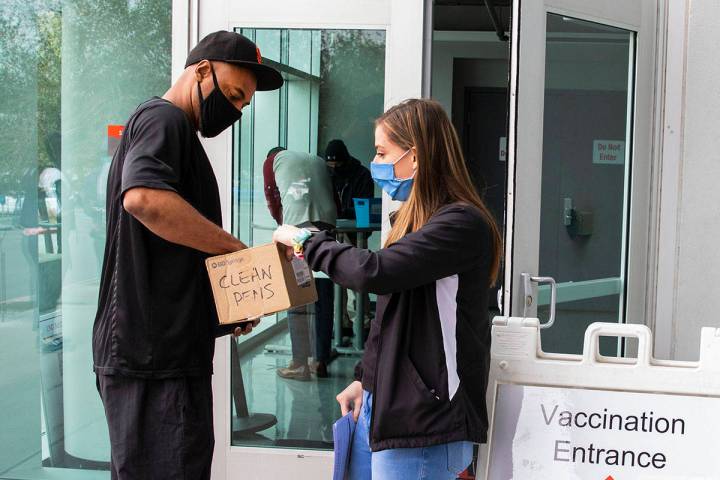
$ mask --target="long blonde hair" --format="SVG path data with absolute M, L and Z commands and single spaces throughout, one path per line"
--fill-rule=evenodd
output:
M 474 206 L 480 211 L 490 230 L 491 236 L 491 244 L 490 285 L 495 285 L 500 267 L 501 247 L 502 241 L 500 231 L 492 214 L 484 203 L 473 184 L 462 153 L 457 133 L 441 105 L 435 101 L 424 99 L 409 99 L 391 108 L 376 120 L 376 126 L 382 126 L 390 140 L 405 150 L 414 148 L 417 162 L 414 184 L 408 199 L 399 209 L 385 245 L 388 246 L 400 239 L 408 233 L 417 231 L 443 206 L 457 202 Z

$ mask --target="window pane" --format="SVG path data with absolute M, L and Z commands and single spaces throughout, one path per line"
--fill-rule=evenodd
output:
M 542 331 L 543 350 L 552 352 L 579 353 L 586 328 L 593 321 L 622 322 L 622 295 L 624 291 L 624 251 L 627 214 L 628 173 L 630 168 L 631 123 L 628 119 L 631 112 L 634 32 L 549 13 L 547 17 L 546 61 L 539 272 L 554 277 L 559 283 L 557 313 L 557 321 L 554 327 Z M 547 319 L 549 292 L 541 286 L 538 312 Z M 616 344 L 602 343 L 604 355 L 617 355 Z
M 3 100 L 0 104 L 0 332 L 0 410 L 4 416 L 0 433 L 0 475 L 4 478 L 108 478 L 109 450 L 107 429 L 92 370 L 91 339 L 105 239 L 105 184 L 112 151 L 123 123 L 138 104 L 153 95 L 162 95 L 170 84 L 171 0 L 28 1 L 6 0 L 0 3 L 0 90 Z
M 280 62 L 282 57 L 281 48 L 281 30 L 266 30 L 244 29 L 240 32 L 242 33 L 255 41 L 258 46 L 261 46 L 261 53 L 264 58 L 272 60 L 276 62 Z
M 280 146 L 296 152 L 323 156 L 328 142 L 337 139 L 343 140 L 352 156 L 366 168 L 374 155 L 373 121 L 383 112 L 385 48 L 385 32 L 365 30 L 242 30 L 243 34 L 255 34 L 261 51 L 267 51 L 260 38 L 280 39 L 279 51 L 288 53 L 279 64 L 286 82 L 280 92 L 259 92 L 234 130 L 234 233 L 251 246 L 271 242 L 271 234 L 277 224 L 270 214 L 264 191 L 263 166 L 270 149 Z M 335 290 L 329 280 L 323 278 L 318 284 L 326 296 L 322 307 L 312 307 L 302 316 L 284 313 L 262 321 L 250 336 L 241 338 L 231 344 L 233 412 L 233 445 L 332 449 L 332 422 L 341 415 L 334 396 L 352 381 L 357 355 L 342 355 L 330 363 L 328 379 L 314 374 L 300 380 L 281 378 L 276 371 L 291 362 L 293 349 L 317 357 L 315 347 L 334 332 L 318 322 L 318 318 L 328 319 L 317 310 L 337 303 L 339 311 L 334 314 L 336 335 L 342 338 L 339 346 L 333 339 L 332 347 L 348 354 L 353 330 L 348 318 L 362 317 L 357 323 L 362 325 L 369 320 L 373 298 Z M 379 246 L 378 234 L 372 234 L 369 244 L 372 249 Z M 361 315 L 356 312 L 360 304 L 367 314 Z
M 289 51 L 288 65 L 294 68 L 307 73 L 311 72 L 311 64 L 313 51 L 311 47 L 312 30 L 289 30 L 288 52 Z

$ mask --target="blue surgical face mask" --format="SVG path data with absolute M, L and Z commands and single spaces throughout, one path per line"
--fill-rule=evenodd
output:
M 389 163 L 380 163 L 373 161 L 370 165 L 371 175 L 373 179 L 393 200 L 406 201 L 409 197 L 412 188 L 415 172 L 410 178 L 404 179 L 399 179 L 395 176 L 394 165 L 404 158 L 411 150 L 409 149 L 394 161 Z

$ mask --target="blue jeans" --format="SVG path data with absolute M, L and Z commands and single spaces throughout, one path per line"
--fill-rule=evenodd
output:
M 473 448 L 471 442 L 457 442 L 427 447 L 390 449 L 372 453 L 369 446 L 369 431 L 372 408 L 372 394 L 366 391 L 363 395 L 363 403 L 354 434 L 349 471 L 351 480 L 453 480 L 468 467 L 472 460 Z

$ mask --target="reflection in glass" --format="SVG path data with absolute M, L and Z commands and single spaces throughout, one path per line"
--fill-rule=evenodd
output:
M 271 215 L 264 189 L 263 166 L 271 149 L 280 146 L 293 151 L 324 157 L 326 147 L 331 140 L 342 138 L 351 155 L 367 166 L 374 155 L 373 121 L 383 112 L 385 48 L 385 32 L 368 30 L 279 30 L 241 29 L 241 33 L 257 41 L 260 51 L 277 51 L 280 55 L 266 60 L 283 72 L 286 83 L 280 91 L 258 93 L 234 130 L 233 232 L 250 246 L 269 242 L 277 224 Z M 290 321 L 285 313 L 264 319 L 250 337 L 242 337 L 232 345 L 233 445 L 332 449 L 332 423 L 341 414 L 334 397 L 353 379 L 353 368 L 359 356 L 341 356 L 331 361 L 328 378 L 313 373 L 309 378 L 289 379 L 278 376 L 278 369 L 288 366 L 292 350 L 315 352 L 318 330 L 318 319 L 324 315 L 313 307 L 294 313 Z M 327 279 L 318 278 L 318 286 L 334 298 L 336 305 L 343 301 Z M 342 334 L 353 331 L 347 313 L 341 308 L 334 318 L 343 317 Z M 369 248 L 379 248 L 379 234 L 369 238 Z M 306 350 L 297 348 L 297 338 L 304 338 Z M 267 47 L 262 43 L 266 38 L 281 42 Z M 365 301 L 369 310 L 372 297 Z M 291 343 L 289 329 L 294 333 Z M 316 308 L 327 308 L 326 303 Z
M 583 335 L 590 322 L 623 322 L 624 255 L 630 163 L 632 87 L 634 32 L 548 13 L 545 76 L 545 87 L 539 271 L 556 279 L 559 283 L 556 326 L 542 332 L 543 349 L 550 352 L 580 353 Z M 548 314 L 549 292 L 541 286 L 539 315 L 546 318 Z M 604 355 L 617 355 L 617 344 L 609 342 L 601 344 Z
M 0 104 L 0 365 L 0 410 L 3 416 L 0 438 L 0 478 L 79 478 L 77 469 L 84 469 L 83 478 L 108 478 L 109 448 L 103 410 L 95 387 L 90 344 L 105 237 L 105 182 L 112 148 L 121 127 L 136 105 L 153 95 L 161 95 L 170 84 L 170 0 L 38 0 L 6 0 L 0 3 L 0 88 L 3 100 Z

